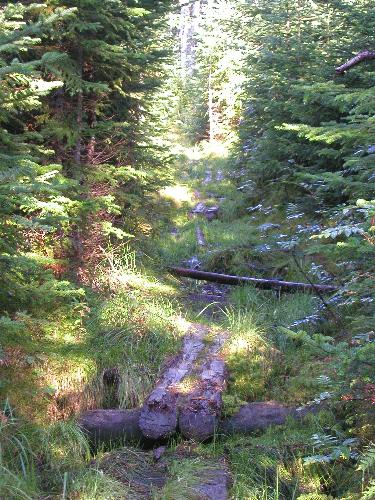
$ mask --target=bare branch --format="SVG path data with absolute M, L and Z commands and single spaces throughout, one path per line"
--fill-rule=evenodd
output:
M 340 66 L 336 68 L 335 69 L 336 74 L 342 74 L 346 71 L 350 69 L 354 66 L 366 60 L 368 60 L 375 59 L 375 51 L 372 51 L 367 50 L 360 52 L 355 56 Z

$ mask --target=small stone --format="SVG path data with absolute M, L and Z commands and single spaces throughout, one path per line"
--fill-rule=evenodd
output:
M 165 446 L 161 446 L 153 450 L 153 457 L 155 461 L 159 461 L 160 459 L 165 453 L 167 449 L 167 447 Z
M 268 223 L 264 223 L 258 227 L 258 230 L 262 232 L 266 232 L 272 229 L 276 229 L 281 227 L 280 224 Z

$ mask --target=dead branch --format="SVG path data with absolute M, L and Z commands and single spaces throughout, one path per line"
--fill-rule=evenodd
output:
M 343 64 L 338 67 L 335 68 L 336 75 L 337 74 L 342 74 L 356 65 L 363 62 L 363 61 L 375 59 L 375 51 L 373 51 L 365 50 L 360 52 L 352 58 L 347 61 Z

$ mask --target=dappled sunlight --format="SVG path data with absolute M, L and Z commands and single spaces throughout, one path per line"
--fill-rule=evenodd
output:
M 123 499 L 186 500 L 205 497 L 254 500 L 368 498 L 374 493 L 373 367 L 374 363 L 374 163 L 374 35 L 375 9 L 368 0 L 333 2 L 279 2 L 233 0 L 99 1 L 7 2 L 0 7 L 0 31 L 3 43 L 0 53 L 0 182 L 0 499 L 119 500 Z
M 168 186 L 160 190 L 159 193 L 160 198 L 166 201 L 172 202 L 176 208 L 181 208 L 185 203 L 192 204 L 194 200 L 194 194 L 190 188 L 185 185 L 177 185 L 172 186 Z
M 120 269 L 113 272 L 108 276 L 108 280 L 110 284 L 112 289 L 128 288 L 132 288 L 150 292 L 154 292 L 159 293 L 163 295 L 172 296 L 177 294 L 176 289 L 173 287 L 157 281 L 154 281 L 145 275 L 132 273 L 133 272 L 126 272 Z
M 205 157 L 212 157 L 218 159 L 227 159 L 229 155 L 229 151 L 228 144 L 222 141 L 214 140 L 210 142 L 206 142 L 202 144 L 203 153 Z
M 198 387 L 199 383 L 199 378 L 190 376 L 185 378 L 180 382 L 178 384 L 174 384 L 173 389 L 176 393 L 183 395 L 187 395 L 190 394 Z
M 174 317 L 174 321 L 176 326 L 181 333 L 185 334 L 192 328 L 193 324 L 185 318 L 183 316 L 179 315 Z

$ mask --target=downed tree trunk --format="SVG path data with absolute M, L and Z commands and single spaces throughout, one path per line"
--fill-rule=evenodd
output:
M 136 442 L 144 439 L 139 426 L 140 409 L 123 410 L 115 409 L 108 409 L 106 410 L 90 410 L 81 414 L 78 421 L 79 425 L 85 432 L 93 443 L 97 443 L 115 441 L 121 439 L 127 442 Z
M 141 410 L 139 422 L 141 430 L 145 437 L 153 439 L 159 439 L 168 437 L 176 431 L 178 415 L 177 402 L 179 394 L 178 385 L 191 370 L 194 362 L 205 346 L 203 339 L 208 329 L 200 327 L 192 333 L 185 336 L 182 352 L 172 360 L 169 366 L 162 374 L 155 388 L 145 402 Z
M 224 434 L 242 433 L 244 434 L 251 433 L 258 430 L 264 430 L 269 427 L 275 425 L 283 425 L 288 417 L 298 420 L 302 419 L 309 414 L 315 414 L 322 410 L 322 406 L 315 405 L 307 406 L 300 410 L 295 407 L 287 407 L 277 402 L 270 401 L 268 402 L 256 402 L 247 404 L 241 407 L 239 411 L 231 417 L 220 422 L 217 429 L 219 433 Z M 140 409 L 133 410 L 93 410 L 84 412 L 79 418 L 78 422 L 80 426 L 94 442 L 104 442 L 117 440 L 130 441 L 142 441 L 144 437 L 139 426 L 139 421 Z M 207 440 L 207 434 L 204 434 L 204 440 Z
M 235 285 L 251 284 L 262 289 L 275 289 L 288 292 L 295 291 L 307 291 L 325 293 L 329 293 L 337 291 L 339 287 L 328 285 L 314 284 L 298 282 L 290 282 L 272 279 L 265 279 L 222 274 L 202 271 L 178 267 L 169 267 L 168 269 L 173 275 L 182 276 L 194 279 L 208 281 L 222 284 Z
M 338 74 L 342 74 L 356 65 L 366 60 L 370 60 L 375 59 L 375 51 L 366 50 L 361 52 L 360 52 L 355 56 L 343 64 L 336 68 L 335 67 L 335 72 Z
M 303 418 L 308 414 L 315 414 L 323 408 L 313 405 L 304 407 L 300 410 L 295 407 L 288 407 L 274 401 L 267 402 L 256 402 L 247 404 L 241 407 L 236 414 L 222 422 L 219 427 L 219 432 L 224 434 L 241 433 L 247 434 L 257 430 L 262 430 L 274 425 L 283 425 L 289 416 L 297 420 Z

